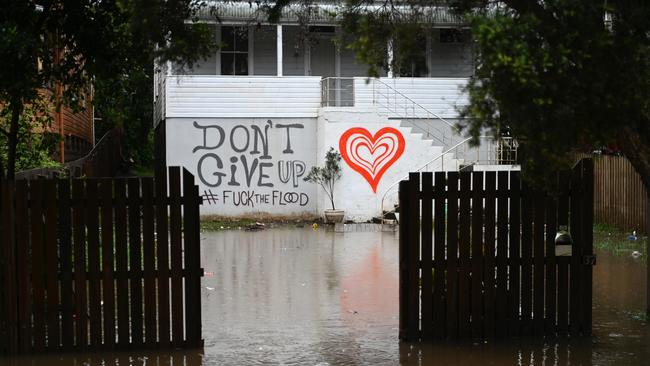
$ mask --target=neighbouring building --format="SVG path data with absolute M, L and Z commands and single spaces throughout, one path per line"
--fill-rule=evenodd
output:
M 317 215 L 330 206 L 320 187 L 302 180 L 310 168 L 323 163 L 325 152 L 332 146 L 343 155 L 343 173 L 335 188 L 336 207 L 345 210 L 347 220 L 364 221 L 381 214 L 381 210 L 392 209 L 397 200 L 396 183 L 413 170 L 454 170 L 462 168 L 478 169 L 477 162 L 481 159 L 490 164 L 505 163 L 501 144 L 487 144 L 481 158 L 478 149 L 468 154 L 466 139 L 455 134 L 453 126 L 459 118 L 458 107 L 467 102 L 462 90 L 473 70 L 472 44 L 458 29 L 462 24 L 443 7 L 430 12 L 430 31 L 421 38 L 423 55 L 407 72 L 388 72 L 377 78 L 367 78 L 367 66 L 357 63 L 354 52 L 337 46 L 336 37 L 340 31 L 334 17 L 336 4 L 313 4 L 309 25 L 299 25 L 298 8 L 286 8 L 279 24 L 267 24 L 257 5 L 246 2 L 227 2 L 218 6 L 219 22 L 206 10 L 200 19 L 213 25 L 215 37 L 222 45 L 220 50 L 191 70 L 179 70 L 172 65 L 159 65 L 155 83 L 155 127 L 164 147 L 159 150 L 167 166 L 183 166 L 196 176 L 204 203 L 200 211 L 204 215 L 243 216 L 260 215 L 284 216 Z M 511 169 L 511 165 L 501 165 L 500 169 Z

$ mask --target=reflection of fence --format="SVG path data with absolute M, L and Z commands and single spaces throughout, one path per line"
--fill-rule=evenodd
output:
M 355 103 L 354 82 L 354 78 L 329 77 L 321 79 L 321 99 L 323 107 L 354 107 Z
M 174 167 L 169 169 L 169 183 L 151 178 L 62 180 L 44 179 L 0 182 L 0 257 L 2 261 L 0 268 L 0 353 L 22 353 L 46 351 L 97 349 L 122 349 L 138 347 L 193 347 L 202 345 L 201 332 L 199 226 L 199 203 L 198 189 L 190 172 Z
M 590 335 L 592 325 L 592 265 L 596 263 L 593 254 L 593 162 L 587 159 L 580 162 L 572 171 L 559 174 L 558 184 L 551 194 L 530 189 L 523 184 L 518 171 L 412 173 L 407 181 L 400 182 L 400 338 L 409 341 L 432 339 L 459 338 L 487 339 L 496 337 Z M 568 229 L 573 239 L 572 245 L 555 246 L 556 233 Z

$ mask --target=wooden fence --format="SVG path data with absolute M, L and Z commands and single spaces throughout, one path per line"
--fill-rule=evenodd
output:
M 619 156 L 598 155 L 594 157 L 594 216 L 595 222 L 614 226 L 630 232 L 634 230 L 646 233 L 650 232 L 648 221 L 648 207 L 649 203 L 648 193 L 643 185 L 640 177 L 626 158 Z
M 592 266 L 595 262 L 592 245 L 593 207 L 593 161 L 584 159 L 573 170 L 559 175 L 557 188 L 553 194 L 535 191 L 522 184 L 519 172 L 462 172 L 414 173 L 400 185 L 400 338 L 407 341 L 466 338 L 485 339 L 498 337 L 587 335 L 591 333 L 591 314 Z M 574 245 L 556 248 L 556 233 L 569 229 Z M 556 249 L 565 253 L 569 256 L 556 256 Z
M 0 259 L 0 354 L 77 350 L 190 347 L 202 346 L 201 333 L 200 280 L 203 273 L 200 264 L 199 210 L 200 200 L 193 176 L 187 171 L 172 166 L 169 171 L 169 182 L 152 178 L 48 180 L 0 182 Z

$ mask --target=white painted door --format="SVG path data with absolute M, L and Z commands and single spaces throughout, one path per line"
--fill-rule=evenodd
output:
M 336 76 L 336 69 L 335 65 L 336 57 L 336 50 L 333 38 L 332 36 L 322 36 L 314 37 L 311 43 L 310 56 L 310 65 L 311 75 L 314 76 L 331 77 Z

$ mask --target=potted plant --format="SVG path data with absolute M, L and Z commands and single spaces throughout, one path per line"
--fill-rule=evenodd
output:
M 344 211 L 336 209 L 334 201 L 334 184 L 341 176 L 341 154 L 333 148 L 330 147 L 325 156 L 325 163 L 324 167 L 313 166 L 303 181 L 320 184 L 330 201 L 332 208 L 324 210 L 325 220 L 326 223 L 338 223 L 343 222 L 344 216 Z

